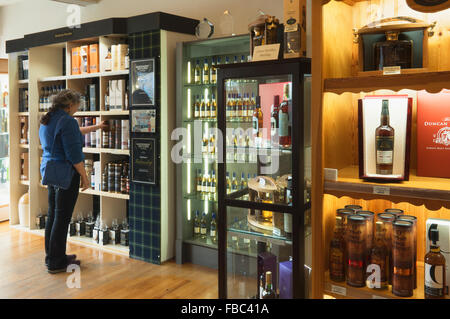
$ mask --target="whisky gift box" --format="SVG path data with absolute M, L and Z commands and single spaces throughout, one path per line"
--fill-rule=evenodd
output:
M 306 0 L 284 0 L 284 58 L 292 58 L 305 57 L 307 52 L 306 45 Z
M 400 181 L 409 180 L 409 167 L 412 111 L 412 99 L 405 95 L 377 95 L 373 96 L 367 96 L 359 100 L 358 116 L 359 118 L 358 128 L 359 138 L 359 178 L 374 181 Z
M 93 237 L 94 228 L 95 224 L 93 221 L 87 221 L 85 224 L 85 236 L 91 238 Z
M 279 265 L 279 298 L 282 299 L 291 299 L 293 298 L 292 275 L 292 261 L 286 261 L 284 262 L 280 262 Z
M 100 72 L 99 61 L 99 45 L 97 44 L 93 44 L 89 45 L 89 73 L 96 73 Z
M 81 52 L 80 47 L 74 47 L 76 48 L 72 48 L 71 65 L 71 74 L 73 75 L 77 75 L 81 74 L 81 55 L 80 57 Z
M 124 246 L 129 246 L 129 229 L 122 229 L 120 233 L 120 244 Z
M 439 238 L 438 245 L 440 246 L 441 252 L 444 256 L 446 261 L 445 266 L 446 281 L 445 292 L 446 295 L 449 295 L 450 273 L 449 269 L 450 261 L 450 220 L 438 219 L 433 218 L 429 218 L 426 222 L 426 232 L 425 236 L 426 244 L 426 252 L 430 252 L 430 243 L 429 236 L 431 227 L 439 231 Z
M 81 74 L 88 74 L 90 71 L 90 61 L 89 46 L 87 45 L 85 45 L 80 47 L 80 62 L 81 62 L 80 66 L 80 70 Z
M 450 90 L 444 90 L 437 94 L 431 94 L 424 91 L 418 92 L 417 105 L 417 175 L 422 176 L 431 177 L 450 178 Z
M 44 229 L 45 227 L 45 216 L 43 215 L 38 215 L 36 218 L 36 228 L 39 229 Z
M 98 91 L 98 85 L 96 84 L 90 84 L 89 86 L 88 84 L 89 101 L 90 111 L 98 111 L 99 109 L 98 104 L 99 106 Z

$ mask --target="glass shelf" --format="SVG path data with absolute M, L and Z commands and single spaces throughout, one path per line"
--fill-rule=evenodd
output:
M 201 201 L 205 201 L 217 203 L 217 193 L 216 195 L 216 199 L 210 198 L 210 196 L 207 197 L 209 198 L 204 198 L 203 195 L 201 195 L 196 193 L 192 193 L 190 194 L 186 194 L 184 195 L 184 199 L 196 200 Z
M 235 236 L 244 238 L 253 239 L 259 241 L 270 243 L 278 245 L 292 245 L 292 240 L 285 237 L 273 235 L 268 232 L 262 232 L 254 230 L 251 225 L 247 221 L 247 219 L 242 219 L 237 222 L 233 222 L 227 229 L 228 237 Z
M 204 88 L 202 87 L 208 88 L 212 88 L 217 87 L 217 84 L 197 84 L 193 83 L 189 84 L 190 83 L 185 83 L 184 85 L 185 87 L 194 88 Z

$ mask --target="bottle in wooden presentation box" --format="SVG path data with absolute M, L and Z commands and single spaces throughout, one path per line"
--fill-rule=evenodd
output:
M 394 128 L 390 127 L 389 110 L 389 100 L 382 100 L 382 108 L 380 120 L 380 126 L 376 128 L 375 135 L 376 159 L 376 173 L 382 175 L 389 175 L 393 174 L 394 152 L 394 139 L 395 133 Z

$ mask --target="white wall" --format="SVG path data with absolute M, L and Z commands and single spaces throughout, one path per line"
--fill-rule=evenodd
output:
M 221 34 L 220 21 L 223 12 L 228 9 L 234 18 L 236 34 L 247 33 L 247 26 L 256 16 L 258 8 L 269 14 L 274 15 L 283 20 L 283 0 L 163 0 L 103 0 L 98 4 L 89 6 L 81 9 L 81 23 L 114 17 L 126 17 L 160 11 L 197 19 L 207 18 L 216 25 L 216 34 Z M 66 11 L 67 5 L 46 0 L 26 0 L 22 2 L 0 8 L 0 41 L 23 37 L 23 35 L 57 28 L 65 26 L 68 15 Z M 4 43 L 0 48 L 0 57 L 4 52 Z

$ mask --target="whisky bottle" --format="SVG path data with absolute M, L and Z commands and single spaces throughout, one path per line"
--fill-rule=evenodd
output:
M 279 96 L 275 94 L 274 98 L 274 102 L 271 108 L 271 135 L 272 143 L 277 144 L 278 141 L 275 141 L 275 137 L 277 132 L 279 128 Z
M 217 182 L 215 174 L 215 170 L 212 170 L 212 174 L 210 188 L 210 193 L 212 193 L 213 197 L 213 199 L 215 199 L 216 189 Z
M 105 72 L 112 71 L 112 61 L 111 48 L 112 47 L 108 48 L 108 52 L 106 57 L 105 58 L 104 63 L 105 61 L 105 68 L 104 70 Z
M 196 185 L 196 190 L 198 194 L 201 194 L 202 192 L 202 179 L 201 170 L 199 169 L 197 170 Z
M 210 115 L 212 119 L 216 118 L 217 114 L 216 112 L 217 108 L 217 103 L 215 98 L 215 94 L 212 94 L 211 107 L 211 113 Z
M 425 287 L 424 289 L 425 299 L 445 299 L 446 275 L 446 263 L 444 255 L 441 252 L 440 247 L 437 243 L 439 240 L 439 230 L 431 228 L 429 234 L 430 246 L 430 250 L 425 256 Z
M 205 118 L 206 116 L 206 105 L 205 100 L 203 95 L 202 94 L 201 99 L 200 114 L 200 118 Z
M 198 239 L 200 236 L 200 221 L 199 210 L 195 211 L 194 226 L 194 239 Z
M 394 130 L 389 124 L 389 100 L 382 100 L 382 109 L 380 121 L 380 126 L 376 130 L 375 134 L 376 160 L 376 173 L 383 175 L 389 175 L 393 173 L 394 145 Z
M 226 110 L 226 119 L 229 120 L 231 119 L 232 100 L 232 96 L 230 92 L 228 95 Z
M 240 186 L 240 190 L 243 190 L 247 188 L 247 182 L 245 178 L 245 173 L 242 173 L 241 175 Z
M 200 65 L 200 61 L 198 60 L 197 59 L 194 73 L 194 80 L 195 84 L 201 84 L 201 73 L 202 73 Z
M 212 243 L 216 244 L 217 242 L 217 228 L 216 215 L 213 211 L 212 216 L 212 217 L 210 225 L 210 238 L 212 242 Z
M 237 105 L 236 110 L 237 108 L 237 112 L 236 116 L 241 122 L 243 119 L 243 104 L 242 95 L 240 94 L 238 94 Z
M 226 192 L 227 194 L 231 193 L 231 181 L 229 176 L 229 172 L 226 172 Z
M 216 59 L 217 58 L 213 57 L 210 69 L 210 83 L 212 84 L 216 84 L 217 82 L 217 73 L 216 62 L 215 64 Z
M 208 84 L 210 83 L 209 76 L 209 69 L 208 60 L 206 59 L 204 59 L 203 74 L 203 84 Z
M 236 174 L 237 173 L 233 172 L 232 179 L 231 188 L 231 192 L 236 192 L 238 189 L 238 183 L 236 178 Z
M 206 217 L 206 213 L 204 212 L 203 211 L 202 216 L 200 223 L 200 237 L 202 240 L 206 240 L 207 234 L 207 228 Z
M 345 281 L 345 253 L 344 255 L 345 247 L 345 243 L 343 237 L 343 220 L 341 216 L 336 216 L 336 221 L 334 233 L 334 236 L 330 243 L 329 260 L 329 267 L 330 279 L 336 282 L 341 282 Z
M 235 94 L 232 95 L 231 112 L 231 119 L 236 119 L 237 115 L 237 95 Z
M 209 140 L 209 148 L 208 150 L 210 155 L 215 155 L 215 135 L 212 134 Z
M 205 118 L 210 118 L 211 116 L 211 101 L 208 99 L 209 100 L 205 101 Z
M 399 32 L 393 31 L 389 31 L 385 33 L 386 35 L 386 41 L 378 42 L 374 44 L 374 68 L 377 70 L 383 70 L 384 67 L 400 66 L 402 70 L 403 69 L 408 68 L 412 68 L 413 58 L 413 40 L 399 40 Z
M 246 122 L 248 118 L 248 110 L 249 104 L 248 93 L 244 93 L 243 105 L 242 110 L 242 120 Z
M 276 294 L 273 288 L 272 283 L 272 272 L 268 271 L 266 273 L 266 281 L 265 288 L 262 293 L 262 299 L 276 299 Z
M 253 134 L 256 142 L 256 138 L 258 138 L 258 142 L 255 143 L 257 147 L 260 146 L 259 139 L 261 137 L 263 124 L 263 114 L 261 110 L 260 103 L 260 96 L 256 96 L 256 103 L 255 108 L 253 114 Z
M 389 253 L 385 243 L 384 236 L 385 238 L 385 232 L 383 222 L 377 220 L 376 225 L 376 231 L 374 247 L 372 248 L 370 258 L 370 264 L 378 265 L 380 268 L 380 281 L 378 287 L 378 283 L 375 283 L 375 287 L 378 289 L 383 289 L 387 288 L 388 282 L 388 276 L 387 276 L 389 269 Z
M 200 104 L 199 95 L 196 96 L 196 97 L 194 109 L 194 118 L 200 118 Z
M 290 85 L 285 83 L 284 88 L 284 96 L 283 101 L 280 106 L 279 109 L 278 119 L 279 123 L 279 127 L 278 131 L 279 135 L 279 144 L 283 147 L 287 147 L 291 146 L 291 140 L 290 129 L 289 120 L 290 122 L 289 116 L 290 94 Z

